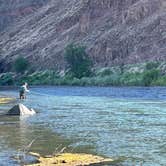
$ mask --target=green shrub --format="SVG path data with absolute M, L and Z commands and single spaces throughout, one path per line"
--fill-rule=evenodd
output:
M 166 76 L 161 76 L 163 77 L 160 77 L 156 80 L 152 82 L 152 85 L 157 86 L 166 86 Z
M 74 86 L 80 86 L 81 84 L 81 80 L 77 78 L 73 78 L 70 82 L 69 85 Z
M 104 68 L 106 69 L 101 70 L 97 75 L 102 77 L 111 75 L 112 74 L 113 74 L 112 70 L 108 68 Z
M 147 86 L 153 85 L 152 84 L 152 82 L 156 81 L 159 77 L 160 73 L 159 70 L 153 69 L 154 70 L 150 70 L 143 73 L 143 80 L 142 80 L 144 85 Z
M 14 70 L 18 73 L 23 73 L 27 70 L 29 66 L 29 62 L 23 57 L 21 57 L 21 56 L 17 58 L 14 63 Z
M 80 84 L 82 86 L 90 86 L 94 85 L 94 81 L 93 77 L 83 77 L 82 79 L 81 77 Z
M 143 85 L 142 80 L 143 75 L 141 73 L 135 72 L 137 73 L 126 73 L 120 76 L 122 77 L 120 79 L 121 85 L 128 86 L 142 86 Z
M 123 62 L 119 65 L 120 73 L 123 74 L 124 72 L 125 66 Z
M 69 68 L 70 71 L 73 75 L 73 77 L 80 78 L 87 76 L 89 76 L 91 73 L 91 62 L 85 50 L 85 47 L 77 45 L 71 44 L 67 46 L 65 50 L 65 54 L 64 56 L 66 61 L 67 61 Z
M 14 81 L 11 73 L 5 73 L 7 74 L 3 74 L 0 79 L 0 85 L 13 85 L 14 83 Z
M 150 70 L 155 69 L 159 66 L 159 63 L 157 62 L 150 62 L 146 63 L 146 70 Z
M 43 73 L 43 71 L 32 73 L 32 74 L 25 77 L 22 77 L 21 81 L 22 83 L 22 81 L 27 82 L 32 85 L 52 85 L 56 84 L 58 79 L 60 78 L 57 72 L 53 71 L 50 71 L 49 70 L 45 71 Z
M 116 74 L 112 74 L 112 75 L 101 77 L 102 76 L 93 77 L 93 79 L 91 81 L 92 85 L 99 86 L 117 86 L 118 84 L 118 87 L 121 83 L 120 82 L 120 75 Z

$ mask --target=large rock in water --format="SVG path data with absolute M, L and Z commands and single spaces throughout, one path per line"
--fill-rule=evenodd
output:
M 17 105 L 16 105 L 8 111 L 7 115 L 17 115 L 21 116 L 28 115 L 33 115 L 37 113 L 32 109 L 29 109 L 25 106 L 23 104 L 19 104 Z

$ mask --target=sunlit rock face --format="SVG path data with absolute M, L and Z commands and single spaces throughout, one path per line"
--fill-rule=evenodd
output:
M 0 69 L 3 71 L 10 69 L 13 61 L 18 55 L 24 55 L 36 68 L 41 69 L 50 68 L 63 69 L 65 65 L 63 57 L 64 47 L 73 41 L 87 46 L 87 50 L 93 61 L 95 66 L 110 66 L 118 64 L 136 63 L 153 60 L 166 60 L 166 4 L 165 0 L 61 0 L 39 1 L 21 0 L 13 1 L 13 7 L 9 8 L 16 12 L 11 12 L 14 19 L 13 23 L 9 26 L 3 25 L 4 30 L 1 34 L 0 43 L 1 56 L 0 57 Z M 16 8 L 24 9 L 25 12 L 17 12 Z M 12 1 L 12 0 L 6 0 L 6 4 Z M 1 6 L 0 10 L 5 16 Z

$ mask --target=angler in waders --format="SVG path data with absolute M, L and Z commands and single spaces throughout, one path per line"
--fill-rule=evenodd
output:
M 28 87 L 27 89 L 28 85 L 26 82 L 20 87 L 19 95 L 20 99 L 26 99 L 26 92 L 29 92 Z

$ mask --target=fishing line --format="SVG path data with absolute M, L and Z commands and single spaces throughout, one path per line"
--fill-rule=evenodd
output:
M 41 93 L 33 91 L 30 91 L 31 94 L 43 96 L 50 97 L 52 97 L 52 95 Z
M 44 97 L 43 103 L 44 103 L 48 104 L 50 101 L 51 98 L 52 100 L 53 95 L 46 94 L 33 91 L 31 91 L 29 92 L 33 95 L 37 95 L 39 98 L 40 96 Z M 31 98 L 31 100 L 32 100 L 32 99 Z

